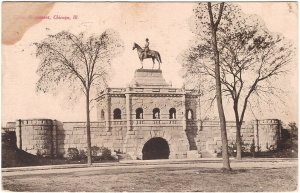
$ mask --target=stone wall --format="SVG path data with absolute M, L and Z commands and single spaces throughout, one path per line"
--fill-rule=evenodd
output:
M 189 151 L 189 146 L 188 142 L 187 137 L 184 130 L 182 130 L 182 122 L 180 121 L 177 122 L 173 121 L 162 121 L 160 120 L 156 121 L 150 120 L 152 121 L 145 121 L 140 127 L 137 122 L 137 124 L 132 131 L 127 132 L 126 138 L 124 142 L 124 147 L 123 151 L 130 155 L 134 159 L 142 159 L 142 150 L 145 143 L 149 140 L 153 138 L 157 138 L 157 137 L 165 139 L 168 143 L 170 149 L 170 153 L 169 158 L 171 159 L 182 158 L 186 158 L 187 154 L 187 151 Z M 164 126 L 158 126 L 155 124 L 163 124 L 165 122 Z
M 257 120 L 252 122 L 252 124 L 254 128 L 254 137 L 256 149 L 256 151 L 266 151 L 273 150 L 277 148 L 278 142 L 280 140 L 281 130 L 282 130 L 280 122 L 278 119 L 267 119 L 265 120 Z
M 57 132 L 57 142 L 58 146 L 57 155 L 60 156 L 66 156 L 68 148 L 76 148 L 79 150 L 86 150 L 87 137 L 86 136 L 86 122 L 64 122 L 62 123 L 58 123 Z M 91 131 L 91 142 L 92 146 L 96 146 L 101 147 L 103 146 L 108 148 L 113 151 L 121 151 L 123 147 L 123 143 L 126 132 L 126 127 L 122 126 L 115 126 L 108 132 L 105 126 L 105 122 L 92 122 L 90 127 Z
M 203 121 L 205 122 L 200 122 L 200 127 L 198 131 L 199 132 L 197 132 L 195 127 L 187 127 L 189 128 L 187 133 L 192 134 L 189 133 L 193 133 L 195 143 L 196 143 L 197 148 L 200 153 L 205 154 L 206 152 L 212 154 L 221 152 L 221 146 L 222 144 L 221 139 L 220 126 L 219 121 Z M 253 125 L 244 123 L 241 130 L 241 135 L 243 142 L 244 146 L 248 152 L 249 151 L 250 151 L 251 144 L 253 143 L 253 138 L 254 134 Z M 226 125 L 228 142 L 229 145 L 235 144 L 236 135 L 236 131 L 235 122 L 229 121 L 228 121 Z
M 54 148 L 53 139 L 53 121 L 49 119 L 32 119 L 28 120 L 17 120 L 16 123 L 16 129 L 17 147 L 27 152 L 35 155 L 52 156 L 53 156 L 55 147 Z
M 192 152 L 198 152 L 204 157 L 208 157 L 221 151 L 221 146 L 220 127 L 218 121 L 212 121 L 198 122 L 193 120 L 163 119 L 154 120 L 146 119 L 130 120 L 131 130 L 127 129 L 127 122 L 123 120 L 111 121 L 109 130 L 107 130 L 105 121 L 91 123 L 91 138 L 92 146 L 106 147 L 112 150 L 129 154 L 134 159 L 141 159 L 143 146 L 147 141 L 153 138 L 158 137 L 165 139 L 169 143 L 170 152 L 169 159 L 185 158 Z M 60 122 L 55 120 L 45 119 L 30 119 L 28 120 L 18 120 L 13 124 L 9 124 L 10 128 L 15 124 L 15 128 L 18 147 L 34 155 L 39 154 L 45 156 L 66 156 L 68 148 L 76 148 L 79 150 L 86 150 L 86 122 Z M 280 138 L 281 128 L 279 120 L 273 119 L 267 120 L 254 121 L 248 124 L 244 123 L 241 131 L 243 143 L 247 145 L 245 150 L 249 151 L 254 140 L 256 151 L 269 151 L 277 148 L 277 144 Z M 227 131 L 229 143 L 235 143 L 235 122 L 227 122 Z M 186 130 L 182 129 L 186 127 Z

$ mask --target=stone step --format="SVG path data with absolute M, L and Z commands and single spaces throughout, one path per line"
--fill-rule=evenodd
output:
M 201 154 L 202 158 L 216 158 L 217 156 L 217 154 L 215 153 L 211 153 L 207 151 L 201 151 Z

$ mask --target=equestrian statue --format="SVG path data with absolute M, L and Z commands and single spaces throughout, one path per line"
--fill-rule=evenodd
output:
M 153 64 L 152 70 L 154 68 L 155 60 L 155 59 L 157 60 L 159 64 L 159 68 L 157 69 L 160 69 L 160 64 L 162 63 L 161 58 L 159 52 L 152 50 L 149 49 L 149 40 L 150 39 L 146 38 L 146 42 L 144 48 L 144 49 L 136 43 L 134 43 L 133 47 L 133 51 L 136 47 L 137 49 L 138 56 L 140 60 L 142 65 L 141 69 L 143 69 L 143 60 L 148 58 L 152 58 Z

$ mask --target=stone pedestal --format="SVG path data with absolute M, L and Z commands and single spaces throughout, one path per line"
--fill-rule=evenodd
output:
M 165 80 L 162 75 L 162 71 L 161 70 L 145 69 L 137 69 L 135 72 L 134 77 L 130 84 L 131 87 L 159 87 L 157 88 L 164 87 L 171 87 L 171 85 L 167 84 Z

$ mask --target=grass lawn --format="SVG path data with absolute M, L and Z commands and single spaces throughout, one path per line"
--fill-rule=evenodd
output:
M 209 192 L 216 191 L 237 191 L 241 192 L 245 191 L 249 192 L 262 191 L 295 191 L 297 188 L 297 167 L 275 168 L 270 168 L 236 169 L 230 173 L 224 173 L 219 169 L 209 168 L 173 167 L 144 168 L 119 168 L 117 167 L 113 169 L 95 168 L 95 170 L 71 172 L 67 173 L 46 174 L 46 170 L 44 174 L 36 174 L 2 177 L 3 190 L 18 191 L 66 191 L 70 192 L 91 191 L 142 191 L 195 191 L 205 191 Z

